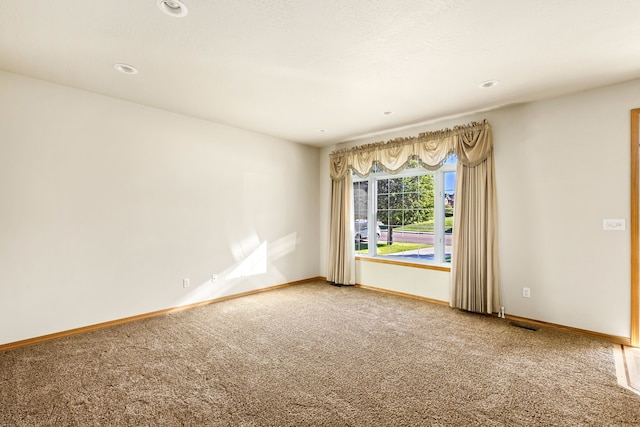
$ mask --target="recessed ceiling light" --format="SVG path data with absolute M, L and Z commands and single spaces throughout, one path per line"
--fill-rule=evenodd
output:
M 134 67 L 130 65 L 122 63 L 116 63 L 115 65 L 114 63 L 114 68 L 118 71 L 125 74 L 137 74 L 138 70 Z
M 325 133 L 328 131 L 325 129 L 319 129 L 318 131 L 321 133 Z
M 478 86 L 481 88 L 491 88 L 496 86 L 500 83 L 499 82 L 498 80 L 489 80 L 484 82 L 483 82 Z
M 157 0 L 157 5 L 160 10 L 166 14 L 173 17 L 183 17 L 187 15 L 188 11 L 187 7 L 182 1 L 178 0 Z
M 392 113 L 392 111 L 386 111 L 382 113 L 385 115 L 391 115 Z

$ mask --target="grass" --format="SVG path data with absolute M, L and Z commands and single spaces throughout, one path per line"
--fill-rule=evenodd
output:
M 431 244 L 403 243 L 404 242 L 395 243 L 388 245 L 383 242 L 378 242 L 377 247 L 378 248 L 377 253 L 381 255 L 387 255 L 395 253 L 419 249 L 433 247 L 433 245 Z M 360 243 L 356 245 L 356 253 L 367 253 L 368 249 L 368 243 Z
M 393 230 L 396 231 L 419 232 L 434 232 L 434 224 L 433 220 L 429 221 L 421 222 L 405 225 L 400 227 L 394 227 Z M 451 229 L 453 226 L 454 217 L 445 217 L 445 229 Z

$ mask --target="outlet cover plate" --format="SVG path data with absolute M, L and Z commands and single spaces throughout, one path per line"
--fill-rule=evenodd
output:
M 603 230 L 612 231 L 622 231 L 626 230 L 626 223 L 625 219 L 603 219 Z

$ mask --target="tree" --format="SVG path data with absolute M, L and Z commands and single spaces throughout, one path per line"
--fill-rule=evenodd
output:
M 432 221 L 434 214 L 434 183 L 432 174 L 424 174 L 426 175 L 384 179 L 378 181 L 378 220 L 388 225 L 405 225 L 423 222 Z

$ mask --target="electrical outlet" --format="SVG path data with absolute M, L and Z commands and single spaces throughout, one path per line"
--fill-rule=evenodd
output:
M 522 296 L 526 298 L 530 298 L 530 288 L 522 288 Z
M 212 275 L 211 280 L 212 283 L 214 283 L 218 281 L 218 276 L 219 275 L 216 274 Z
M 624 219 L 603 219 L 603 230 L 612 231 L 625 231 L 626 229 L 626 223 Z
M 186 288 L 190 286 L 190 279 L 186 278 L 184 278 L 183 281 L 183 288 Z

